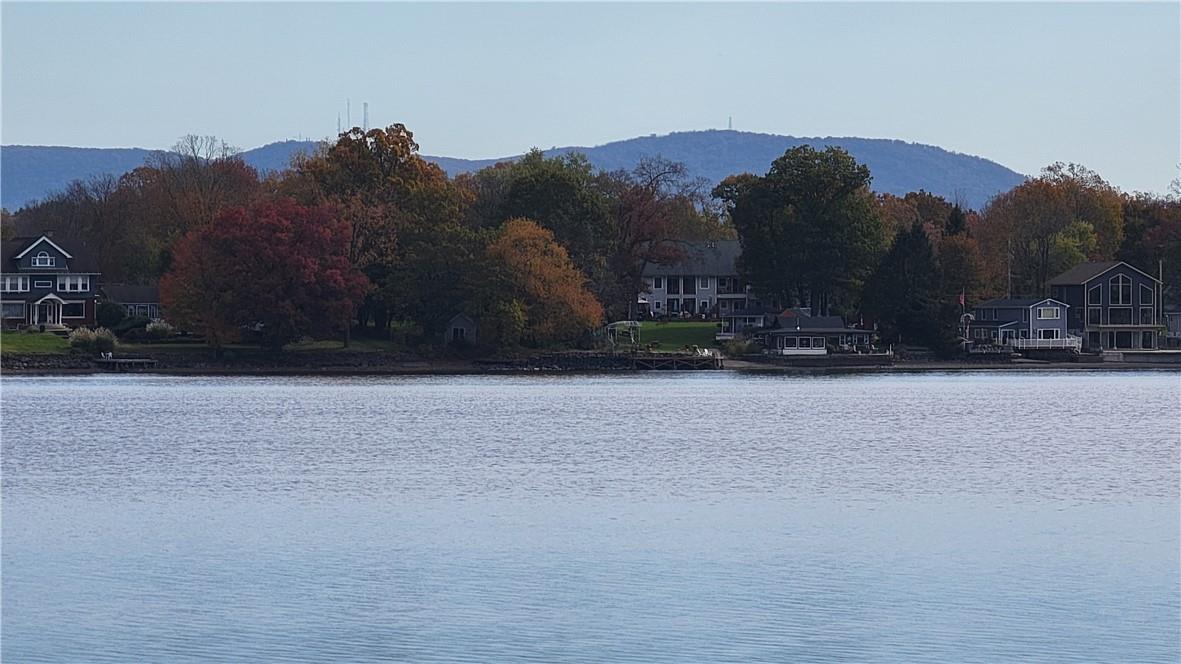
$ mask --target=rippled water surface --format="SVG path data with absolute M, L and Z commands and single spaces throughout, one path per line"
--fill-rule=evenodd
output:
M 723 373 L 571 377 L 304 378 L 187 378 L 148 376 L 5 378 L 0 382 L 3 489 L 1 655 L 4 662 L 261 661 L 605 661 L 1178 662 L 1181 654 L 1181 375 L 1174 373 L 959 374 L 767 377 Z

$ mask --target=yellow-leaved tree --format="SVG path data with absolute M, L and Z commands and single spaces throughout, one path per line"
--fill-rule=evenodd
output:
M 519 301 L 524 308 L 526 317 L 525 334 L 533 343 L 546 344 L 573 340 L 586 331 L 602 323 L 603 309 L 600 303 L 587 288 L 585 275 L 575 267 L 565 248 L 556 241 L 553 233 L 531 220 L 517 217 L 506 222 L 487 248 L 492 268 L 500 274 L 498 281 L 512 292 L 499 294 L 505 298 Z

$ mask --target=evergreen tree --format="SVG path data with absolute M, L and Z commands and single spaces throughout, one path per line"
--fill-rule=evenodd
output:
M 955 347 L 954 323 L 949 327 L 939 296 L 940 272 L 931 242 L 921 225 L 916 222 L 910 229 L 897 235 L 893 244 L 867 285 L 863 307 L 878 320 L 883 341 L 925 345 L 940 352 L 945 352 Z

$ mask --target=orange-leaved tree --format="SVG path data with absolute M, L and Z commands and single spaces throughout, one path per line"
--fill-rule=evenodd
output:
M 556 241 L 553 233 L 530 219 L 517 218 L 506 222 L 488 248 L 488 254 L 494 269 L 500 273 L 500 280 L 511 291 L 504 294 L 524 305 L 526 316 L 526 334 L 533 342 L 543 344 L 573 340 L 588 329 L 602 323 L 603 307 L 586 286 L 586 276 L 576 268 L 564 247 Z
M 336 334 L 361 301 L 368 282 L 347 258 L 348 228 L 328 206 L 304 207 L 288 199 L 261 202 L 250 208 L 225 209 L 211 224 L 192 229 L 177 245 L 172 269 L 161 282 L 162 296 L 170 318 L 179 325 L 204 334 L 214 348 L 237 338 L 238 331 L 245 326 L 259 329 L 267 346 L 277 349 L 302 335 L 322 337 Z

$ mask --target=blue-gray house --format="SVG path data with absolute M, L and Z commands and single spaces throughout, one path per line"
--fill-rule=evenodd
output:
M 1165 330 L 1162 308 L 1162 280 L 1121 261 L 1083 263 L 1051 279 L 1049 283 L 1052 297 L 1071 306 L 1067 330 L 1083 339 L 1083 346 L 1089 350 L 1116 349 L 1155 349 L 1161 346 L 1160 340 Z
M 1016 349 L 1068 349 L 1079 350 L 1082 340 L 1068 333 L 1068 318 L 1069 304 L 1052 298 L 1003 298 L 985 301 L 975 307 L 972 321 L 968 325 L 967 335 L 973 342 L 1009 346 Z

